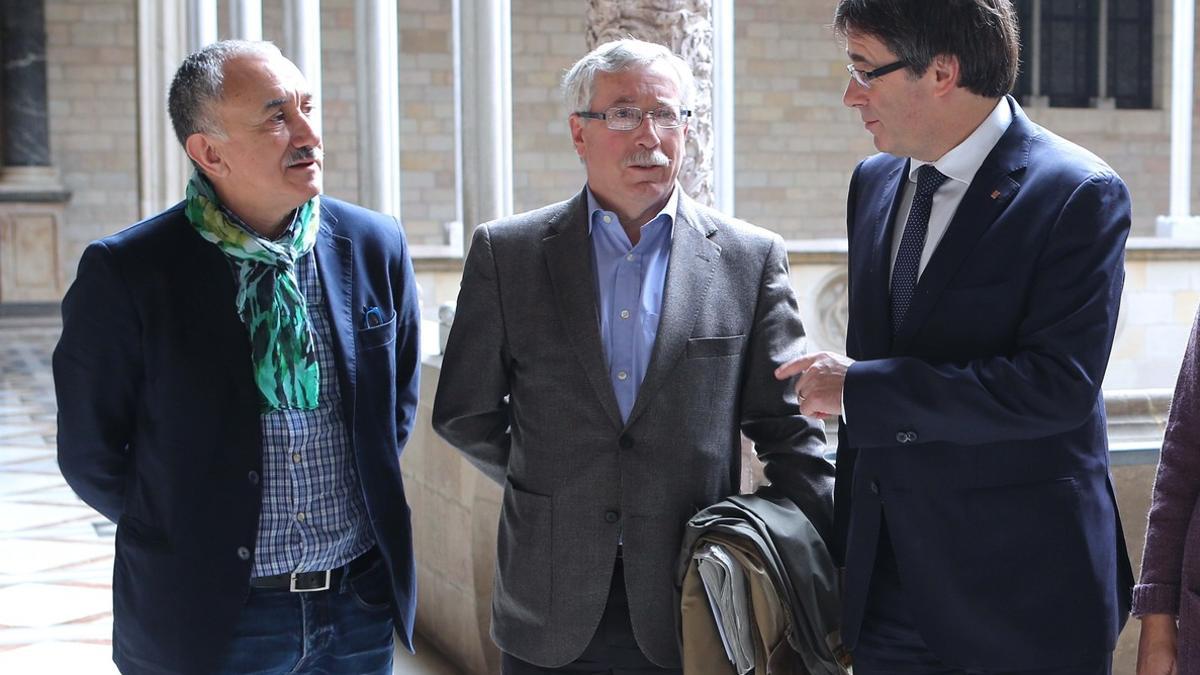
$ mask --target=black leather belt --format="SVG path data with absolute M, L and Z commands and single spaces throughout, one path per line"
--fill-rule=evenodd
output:
M 291 592 L 311 592 L 327 590 L 339 583 L 344 576 L 356 574 L 369 568 L 379 557 L 377 548 L 373 548 L 345 565 L 330 570 L 307 572 L 297 572 L 250 578 L 250 587 L 262 589 L 283 590 Z

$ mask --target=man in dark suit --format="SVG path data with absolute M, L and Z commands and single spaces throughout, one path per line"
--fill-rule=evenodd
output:
M 1129 194 L 1120 178 L 1098 157 L 1032 123 L 1009 95 L 1019 63 L 1017 25 L 1009 0 L 841 0 L 833 24 L 845 40 L 852 74 L 843 102 L 858 112 L 881 153 L 864 160 L 853 173 L 848 202 L 849 278 L 848 356 L 818 352 L 779 369 L 778 378 L 794 377 L 804 413 L 840 415 L 836 517 L 845 560 L 843 639 L 854 649 L 856 674 L 977 672 L 1104 673 L 1127 610 L 1132 580 L 1109 474 L 1102 382 L 1116 327 L 1130 214 Z
M 187 57 L 174 78 L 168 102 L 176 134 L 196 168 L 183 203 L 87 247 L 63 306 L 64 330 L 52 360 L 59 408 L 59 463 L 68 482 L 82 499 L 117 524 L 114 582 L 114 660 L 125 673 L 294 672 L 390 673 L 395 631 L 410 649 L 415 595 L 409 516 L 397 461 L 410 433 L 417 396 L 418 308 L 415 281 L 402 230 L 395 219 L 322 196 L 322 141 L 312 122 L 313 95 L 300 72 L 269 43 L 219 42 Z
M 578 62 L 563 79 L 574 145 L 588 172 L 586 188 L 569 200 L 479 227 L 470 248 L 433 410 L 434 428 L 504 489 L 493 603 L 492 637 L 503 652 L 503 673 L 678 671 L 680 663 L 674 578 L 685 523 L 695 511 L 739 490 L 741 432 L 754 441 L 769 478 L 795 498 L 822 532 L 829 532 L 832 467 L 823 459 L 824 435 L 819 425 L 800 415 L 788 386 L 771 378 L 772 370 L 800 353 L 802 334 L 781 237 L 715 212 L 691 200 L 677 183 L 694 86 L 688 65 L 664 47 L 634 39 L 603 44 Z

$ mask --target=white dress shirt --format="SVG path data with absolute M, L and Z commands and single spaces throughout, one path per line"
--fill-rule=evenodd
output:
M 990 152 L 1008 128 L 1012 120 L 1012 113 L 1006 98 L 1001 98 L 989 116 L 963 141 L 933 163 L 934 167 L 949 178 L 934 194 L 924 247 L 918 269 L 918 278 L 925 268 L 934 251 L 944 235 L 973 178 Z M 918 170 L 929 162 L 911 159 L 909 169 L 909 179 L 904 183 L 902 200 L 897 213 L 893 234 L 889 269 L 894 266 L 904 229 L 916 191 Z

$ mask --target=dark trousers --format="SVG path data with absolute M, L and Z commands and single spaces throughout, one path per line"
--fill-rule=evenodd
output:
M 558 668 L 544 668 L 521 660 L 507 653 L 502 654 L 501 675 L 547 675 L 555 673 L 631 675 L 681 675 L 682 670 L 662 668 L 649 661 L 642 653 L 636 642 L 630 619 L 621 558 L 618 557 L 615 567 L 605 610 L 595 634 L 587 647 L 577 660 Z
M 886 524 L 882 524 L 878 550 L 868 593 L 868 599 L 858 642 L 853 652 L 854 664 L 854 675 L 1111 675 L 1111 654 L 1098 654 L 1090 662 L 1068 667 L 1004 673 L 993 671 L 966 670 L 945 665 L 926 645 L 915 625 L 909 612 Z

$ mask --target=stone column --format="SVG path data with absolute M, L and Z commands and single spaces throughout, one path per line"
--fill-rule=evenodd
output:
M 63 275 L 59 263 L 59 229 L 63 221 L 65 205 L 69 197 L 51 160 L 47 103 L 46 46 L 44 0 L 0 0 L 0 125 L 0 220 L 0 302 L 38 302 L 59 300 L 63 286 Z
M 2 140 L 2 165 L 6 170 L 18 167 L 47 167 L 51 165 L 47 108 L 46 63 L 46 41 L 43 0 L 20 2 L 16 0 L 0 0 L 2 31 L 0 38 L 0 64 L 3 70 L 0 80 L 0 118 L 4 125 Z
M 193 53 L 210 44 L 217 41 L 217 0 L 187 0 L 187 23 L 188 53 Z
M 230 0 L 229 4 L 231 37 L 244 40 L 257 41 L 262 40 L 262 0 Z
M 357 69 L 358 167 L 359 202 L 368 208 L 399 217 L 401 212 L 399 138 L 398 31 L 396 0 L 356 0 L 355 28 Z
M 169 87 L 175 72 L 186 55 L 187 42 L 186 13 L 181 2 L 163 2 L 159 0 L 138 0 L 138 66 L 137 75 L 138 97 L 139 216 L 146 218 L 162 211 L 182 199 L 191 168 L 184 152 L 174 134 L 166 107 Z
M 320 104 L 322 87 L 321 76 L 320 5 L 319 0 L 283 0 L 284 26 L 284 55 L 292 61 L 305 76 L 316 99 Z M 321 129 L 321 108 L 318 104 L 313 120 L 317 128 Z
M 697 90 L 689 126 L 686 157 L 680 171 L 679 180 L 686 192 L 698 201 L 711 206 L 714 202 L 713 173 L 713 95 L 713 23 L 712 0 L 662 0 L 652 3 L 635 0 L 590 0 L 587 15 L 587 46 L 591 49 L 605 42 L 629 36 L 665 45 L 681 56 L 691 67 L 696 80 Z
M 513 209 L 512 178 L 511 30 L 511 8 L 509 0 L 457 0 L 456 51 L 459 68 L 459 113 L 462 131 L 461 161 L 464 246 L 468 246 L 475 227 L 481 223 L 511 214 Z
M 1171 161 L 1169 214 L 1157 219 L 1157 232 L 1160 237 L 1200 238 L 1200 217 L 1191 215 L 1192 132 L 1194 92 L 1193 68 L 1195 32 L 1195 0 L 1174 0 L 1172 29 L 1173 51 L 1171 78 Z

